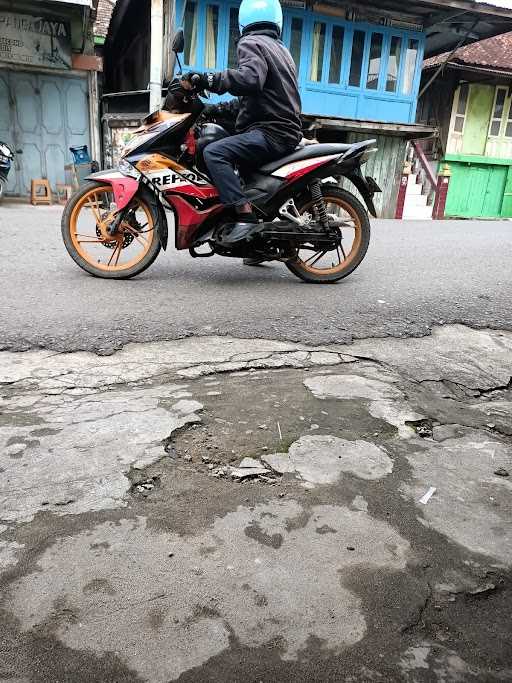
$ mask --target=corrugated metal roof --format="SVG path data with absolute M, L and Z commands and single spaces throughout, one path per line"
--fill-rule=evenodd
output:
M 510 0 L 477 0 L 479 4 L 486 4 L 491 6 L 503 8 L 508 9 L 512 9 L 512 1 Z
M 424 61 L 424 68 L 431 68 L 440 65 L 449 59 L 449 63 L 453 63 L 484 67 L 488 69 L 496 69 L 501 71 L 512 72 L 512 32 L 503 34 L 475 43 L 459 48 L 450 58 L 450 53 L 445 53 Z
M 94 35 L 103 38 L 107 36 L 111 18 L 117 0 L 99 0 L 97 11 L 96 20 L 94 24 Z

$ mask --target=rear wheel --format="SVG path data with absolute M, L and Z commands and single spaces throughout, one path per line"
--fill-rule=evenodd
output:
M 334 185 L 322 185 L 323 198 L 329 218 L 338 226 L 334 229 L 340 233 L 339 244 L 327 249 L 312 244 L 298 250 L 295 259 L 288 261 L 286 265 L 293 274 L 306 282 L 322 284 L 335 283 L 351 274 L 361 263 L 365 257 L 369 246 L 371 230 L 367 212 L 359 200 L 349 192 Z M 315 208 L 312 199 L 306 197 L 301 201 L 297 200 L 296 205 L 300 215 L 315 220 Z
M 161 247 L 157 229 L 158 217 L 150 202 L 146 200 L 143 193 L 137 194 L 130 203 L 122 221 L 112 236 L 107 230 L 114 220 L 117 213 L 112 186 L 90 181 L 82 187 L 67 204 L 62 217 L 62 235 L 67 250 L 75 262 L 83 269 L 92 275 L 108 279 L 127 279 L 139 274 L 151 265 L 158 255 Z

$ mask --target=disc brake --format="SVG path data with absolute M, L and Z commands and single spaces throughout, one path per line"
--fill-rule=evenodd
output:
M 121 246 L 122 250 L 128 246 L 132 243 L 134 239 L 134 235 L 128 232 L 123 232 L 123 242 Z M 110 241 L 102 241 L 102 246 L 108 249 L 115 249 L 118 245 L 117 239 Z M 97 235 L 101 240 L 102 236 L 100 229 L 96 226 L 96 232 Z
M 143 228 L 138 221 L 135 214 L 135 210 L 130 209 L 123 219 L 122 212 L 119 212 L 109 227 L 108 232 L 114 236 L 124 222 L 137 232 L 141 233 Z M 135 234 L 128 230 L 124 230 L 121 232 L 123 239 L 121 247 L 123 249 L 129 246 L 135 238 Z M 103 241 L 103 246 L 109 249 L 115 249 L 119 242 L 115 240 Z M 101 230 L 96 226 L 96 235 L 101 238 Z

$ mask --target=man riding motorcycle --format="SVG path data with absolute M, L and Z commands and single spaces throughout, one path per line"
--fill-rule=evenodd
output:
M 232 235 L 242 241 L 258 220 L 242 188 L 240 179 L 235 169 L 249 170 L 286 156 L 296 148 L 302 137 L 301 115 L 301 105 L 296 68 L 292 56 L 280 39 L 283 20 L 282 10 L 279 0 L 242 0 L 239 11 L 239 27 L 241 35 L 237 47 L 238 67 L 221 72 L 200 74 L 193 72 L 184 75 L 181 82 L 184 88 L 190 89 L 194 87 L 220 94 L 229 93 L 240 98 L 218 107 L 223 116 L 230 112 L 236 116 L 236 135 L 213 142 L 205 148 L 204 158 L 210 176 L 218 190 L 222 204 L 234 208 L 238 219 Z

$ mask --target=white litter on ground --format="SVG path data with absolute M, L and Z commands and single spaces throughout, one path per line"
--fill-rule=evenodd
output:
M 427 505 L 436 492 L 438 490 L 434 487 L 431 487 L 427 492 L 419 501 L 422 505 Z

